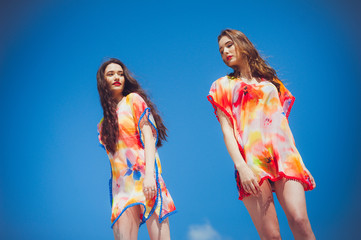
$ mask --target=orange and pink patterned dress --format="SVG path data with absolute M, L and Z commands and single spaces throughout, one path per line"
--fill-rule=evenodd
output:
M 264 180 L 268 179 L 274 182 L 284 177 L 285 178 L 298 181 L 303 185 L 305 191 L 313 189 L 310 177 L 305 170 L 305 166 L 299 153 L 296 148 L 293 136 L 288 123 L 288 116 L 295 99 L 292 95 L 279 80 L 275 79 L 280 85 L 280 93 L 277 89 L 271 82 L 263 79 L 259 82 L 254 84 L 247 84 L 242 79 L 226 76 L 215 81 L 212 85 L 208 96 L 207 97 L 213 106 L 216 114 L 218 107 L 227 116 L 233 125 L 234 133 L 240 151 L 249 168 L 253 171 L 258 178 L 260 186 Z M 240 182 L 238 171 L 236 169 L 235 174 L 240 200 L 249 195 L 243 188 Z
M 146 200 L 143 191 L 143 183 L 145 172 L 145 154 L 143 140 L 143 136 L 141 130 L 142 125 L 147 122 L 152 126 L 154 136 L 158 138 L 158 134 L 156 125 L 150 110 L 142 97 L 136 93 L 131 93 L 126 96 L 118 103 L 117 110 L 119 129 L 119 139 L 117 145 L 117 150 L 114 155 L 107 151 L 111 166 L 111 178 L 109 184 L 110 190 L 112 211 L 111 218 L 111 228 L 126 209 L 135 205 L 142 205 L 143 214 L 140 216 L 142 225 L 153 213 L 157 215 L 160 223 L 161 222 L 176 211 L 174 203 L 171 196 L 168 191 L 161 175 L 162 171 L 159 156 L 157 150 L 155 157 L 155 174 L 157 189 L 157 195 L 152 199 Z M 99 139 L 100 143 L 105 147 L 101 140 L 102 119 L 98 125 Z

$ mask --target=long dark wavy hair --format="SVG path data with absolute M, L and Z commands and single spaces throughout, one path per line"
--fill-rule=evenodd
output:
M 235 46 L 237 53 L 244 56 L 247 61 L 249 65 L 252 77 L 260 78 L 264 78 L 272 83 L 277 87 L 278 91 L 280 90 L 280 84 L 281 80 L 278 79 L 276 71 L 262 58 L 257 50 L 251 42 L 246 36 L 245 34 L 237 30 L 229 29 L 222 30 L 218 37 L 218 43 L 222 37 L 225 36 L 229 37 L 233 42 Z M 229 74 L 229 76 L 233 76 L 237 77 L 241 75 L 235 68 L 233 73 Z
M 115 58 L 111 58 L 102 64 L 99 68 L 97 74 L 97 86 L 100 98 L 101 105 L 103 109 L 103 115 L 104 117 L 101 128 L 101 140 L 105 145 L 107 150 L 113 154 L 117 151 L 117 143 L 119 135 L 118 116 L 117 118 L 116 108 L 118 103 L 113 97 L 110 86 L 105 79 L 105 70 L 108 65 L 112 63 L 118 64 L 122 67 L 125 80 L 123 92 L 122 93 L 124 97 L 131 93 L 136 93 L 140 95 L 145 101 L 150 109 L 156 123 L 158 131 L 158 138 L 157 147 L 162 146 L 162 141 L 166 140 L 167 134 L 167 129 L 164 124 L 162 118 L 161 118 L 155 105 L 151 101 L 145 92 L 137 81 L 132 75 L 126 66 L 119 60 Z

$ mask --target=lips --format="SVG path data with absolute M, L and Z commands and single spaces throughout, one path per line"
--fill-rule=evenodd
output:
M 233 56 L 229 55 L 231 56 L 227 56 L 226 59 L 227 61 L 231 60 Z
M 121 86 L 121 83 L 119 82 L 115 82 L 111 85 L 117 86 Z

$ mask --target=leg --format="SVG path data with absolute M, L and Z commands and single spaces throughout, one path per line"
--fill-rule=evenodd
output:
M 301 183 L 283 178 L 275 183 L 275 188 L 276 194 L 281 205 L 284 210 L 288 220 L 290 227 L 295 239 L 315 239 L 308 217 L 307 213 L 305 196 L 303 187 Z
M 261 186 L 261 193 L 257 196 L 252 195 L 247 197 L 242 200 L 245 205 L 260 236 L 261 239 L 281 239 L 278 221 L 274 203 L 273 198 L 271 187 L 269 182 L 266 179 Z
M 151 240 L 170 240 L 170 236 L 169 221 L 167 217 L 162 223 L 159 223 L 158 218 L 156 214 L 153 214 L 146 222 L 149 235 Z
M 122 214 L 114 225 L 113 227 L 113 231 L 115 240 L 137 240 L 138 231 L 140 222 L 140 219 L 141 209 L 139 205 L 137 205 L 129 208 Z

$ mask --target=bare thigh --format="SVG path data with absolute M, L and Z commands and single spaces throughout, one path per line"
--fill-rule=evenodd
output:
M 278 199 L 286 214 L 286 215 L 297 214 L 303 214 L 307 215 L 306 204 L 304 189 L 301 183 L 292 180 L 288 180 L 283 178 L 275 183 L 275 191 Z
M 157 218 L 156 214 L 153 214 L 146 222 L 149 235 L 150 239 L 153 240 L 169 240 L 170 238 L 170 233 L 169 222 L 168 218 L 166 219 L 161 223 L 159 223 L 158 216 Z
M 262 239 L 280 239 L 279 225 L 275 208 L 271 187 L 269 182 L 266 179 L 260 187 L 262 189 L 260 194 L 256 196 L 249 196 L 243 199 L 243 201 L 261 238 Z
M 314 239 L 314 237 L 308 217 L 307 212 L 306 204 L 305 195 L 304 189 L 301 183 L 292 180 L 288 180 L 283 178 L 275 183 L 275 191 L 278 199 L 287 217 L 290 226 L 293 233 L 294 233 L 295 239 Z
M 123 213 L 116 222 L 113 227 L 113 231 L 115 240 L 137 240 L 138 231 L 139 229 L 140 219 L 141 209 L 140 205 L 136 205 L 129 208 L 123 212 Z

